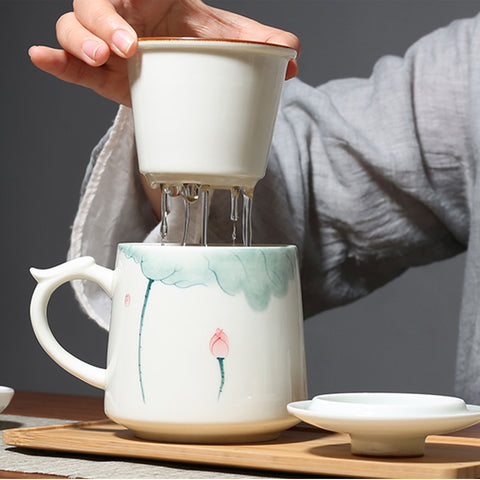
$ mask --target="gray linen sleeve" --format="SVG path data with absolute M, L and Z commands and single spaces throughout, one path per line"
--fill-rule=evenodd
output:
M 305 315 L 309 316 L 356 299 L 383 285 L 409 268 L 450 257 L 468 248 L 463 302 L 460 322 L 456 390 L 464 399 L 478 403 L 480 384 L 478 369 L 480 354 L 479 290 L 480 286 L 480 187 L 476 180 L 480 147 L 480 18 L 456 22 L 425 37 L 412 46 L 403 57 L 384 57 L 376 64 L 370 78 L 337 80 L 316 88 L 295 80 L 286 83 L 276 126 L 266 176 L 256 187 L 253 212 L 254 242 L 258 244 L 295 244 L 299 247 Z M 94 152 L 82 191 L 82 197 L 72 230 L 70 256 L 93 255 L 100 264 L 112 266 L 116 244 L 121 241 L 140 241 L 155 231 L 156 220 L 138 181 L 131 112 L 121 108 L 112 128 Z M 229 221 L 229 193 L 218 191 L 213 196 L 209 221 L 209 243 L 231 243 L 232 227 Z M 87 290 L 79 282 L 76 295 L 86 312 L 107 329 L 109 306 L 105 294 Z
M 476 171 L 476 160 L 471 146 L 470 105 L 473 90 L 470 68 L 475 59 L 471 52 L 472 43 L 480 41 L 477 19 L 456 22 L 425 37 L 411 47 L 403 58 L 388 56 L 378 61 L 370 78 L 337 80 L 315 89 L 297 80 L 287 82 L 276 126 L 267 175 L 257 186 L 254 199 L 254 239 L 256 243 L 295 243 L 300 251 L 305 314 L 310 315 L 354 300 L 381 286 L 408 268 L 453 256 L 466 248 L 469 232 L 472 182 Z M 227 216 L 219 207 L 216 223 Z

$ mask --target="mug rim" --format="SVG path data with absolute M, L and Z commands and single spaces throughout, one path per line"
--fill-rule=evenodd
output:
M 207 47 L 218 46 L 245 46 L 252 48 L 260 48 L 268 49 L 269 53 L 278 52 L 281 56 L 286 56 L 290 59 L 295 59 L 298 55 L 298 51 L 285 45 L 249 40 L 214 38 L 186 37 L 158 36 L 152 36 L 150 37 L 138 37 L 138 48 L 145 50 L 150 46 L 149 43 L 153 43 L 157 46 L 180 47 L 191 46 L 195 44 L 202 44 Z
M 293 244 L 257 244 L 249 246 L 225 244 L 210 244 L 206 246 L 200 245 L 183 245 L 179 243 L 168 243 L 162 244 L 158 242 L 122 242 L 117 245 L 119 246 L 142 246 L 152 248 L 150 247 L 172 248 L 176 247 L 190 250 L 195 249 L 213 249 L 217 250 L 222 249 L 260 249 L 264 250 L 269 249 L 282 249 L 293 248 L 297 249 L 297 246 Z

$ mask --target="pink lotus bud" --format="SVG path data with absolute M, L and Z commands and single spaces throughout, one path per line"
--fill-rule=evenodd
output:
M 224 358 L 228 355 L 229 349 L 228 341 L 228 337 L 223 329 L 217 328 L 215 332 L 210 341 L 210 350 L 213 355 L 218 358 Z

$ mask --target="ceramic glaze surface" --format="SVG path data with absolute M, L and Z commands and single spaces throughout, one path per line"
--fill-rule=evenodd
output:
M 143 275 L 149 280 L 183 289 L 195 286 L 202 286 L 207 287 L 218 286 L 226 295 L 233 296 L 243 294 L 248 304 L 253 310 L 260 311 L 264 310 L 268 307 L 271 297 L 283 298 L 287 293 L 290 283 L 295 277 L 297 268 L 296 261 L 296 251 L 293 247 L 285 249 L 281 255 L 276 248 L 268 249 L 257 247 L 235 249 L 225 248 L 202 249 L 200 254 L 189 254 L 193 250 L 177 249 L 171 249 L 167 257 L 157 255 L 155 247 L 131 245 L 119 245 L 119 250 L 126 258 L 130 258 L 140 265 Z
M 470 426 L 480 421 L 480 406 L 466 405 L 462 399 L 447 396 L 403 393 L 374 393 L 353 393 L 320 395 L 309 401 L 294 402 L 288 405 L 289 412 L 305 422 L 328 430 L 350 434 L 352 452 L 359 455 L 378 456 L 423 456 L 426 435 L 447 433 Z
M 402 393 L 361 392 L 359 393 L 326 394 L 314 397 L 309 407 L 310 410 L 322 412 L 324 414 L 343 416 L 381 418 L 417 417 L 464 413 L 466 409 L 465 401 L 456 397 L 437 395 Z
M 0 412 L 2 412 L 9 404 L 14 395 L 14 391 L 12 388 L 4 386 L 0 386 Z
M 251 188 L 264 176 L 279 101 L 288 61 L 296 56 L 296 52 L 288 48 L 264 44 L 224 41 L 204 41 L 192 39 L 150 39 L 140 41 L 137 53 L 128 62 L 136 140 L 140 170 L 152 184 L 169 183 L 196 183 L 218 188 L 227 188 L 234 185 Z

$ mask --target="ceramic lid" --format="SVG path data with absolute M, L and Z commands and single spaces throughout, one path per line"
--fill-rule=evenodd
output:
M 312 399 L 309 409 L 331 415 L 376 416 L 393 416 L 397 417 L 406 416 L 442 415 L 466 412 L 466 403 L 460 398 L 438 395 L 407 393 L 367 393 L 361 392 L 359 393 L 343 393 L 319 395 Z

